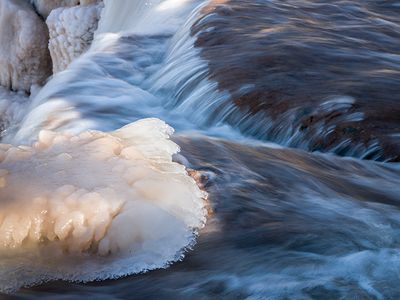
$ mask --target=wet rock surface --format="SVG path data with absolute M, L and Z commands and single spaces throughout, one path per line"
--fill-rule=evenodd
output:
M 321 151 L 370 159 L 396 161 L 400 160 L 399 134 L 400 128 L 400 69 L 398 44 L 400 39 L 398 15 L 400 8 L 390 1 L 365 1 L 358 3 L 338 1 L 329 2 L 295 1 L 232 1 L 213 1 L 204 10 L 204 16 L 192 28 L 192 34 L 197 36 L 196 44 L 209 67 L 211 79 L 217 81 L 220 90 L 229 92 L 237 109 L 226 119 L 247 134 L 312 151 Z M 265 122 L 251 122 L 256 115 Z

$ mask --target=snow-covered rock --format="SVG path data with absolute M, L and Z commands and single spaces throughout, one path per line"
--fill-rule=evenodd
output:
M 50 32 L 49 48 L 53 64 L 53 74 L 63 70 L 76 58 L 88 49 L 93 39 L 94 32 L 97 28 L 99 18 L 102 6 L 94 4 L 92 5 L 57 8 L 51 12 L 46 21 Z
M 193 178 L 189 176 L 184 166 L 172 161 L 180 147 L 169 139 L 174 130 L 159 119 L 142 119 L 111 132 L 85 131 L 79 134 L 70 134 L 44 130 L 40 132 L 37 141 L 32 145 L 15 146 L 7 144 L 0 144 L 0 292 L 10 292 L 20 287 L 55 279 L 74 281 L 89 281 L 121 277 L 126 275 L 163 267 L 176 260 L 181 259 L 183 250 L 188 246 L 192 246 L 198 229 L 204 226 L 206 220 L 205 199 L 207 195 L 200 190 Z
M 84 5 L 97 4 L 103 2 L 102 0 L 80 0 L 80 5 Z
M 30 91 L 32 84 L 42 84 L 51 73 L 51 62 L 48 47 L 48 30 L 46 25 L 36 13 L 30 4 L 22 0 L 0 0 L 0 84 L 8 88 L 15 90 L 21 90 Z
M 46 19 L 49 15 L 51 11 L 57 8 L 64 7 L 70 7 L 78 5 L 87 5 L 101 2 L 101 0 L 30 0 L 35 7 L 37 11 L 42 17 Z

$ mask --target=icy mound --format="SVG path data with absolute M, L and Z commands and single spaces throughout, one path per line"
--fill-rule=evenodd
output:
M 80 4 L 82 5 L 86 5 L 94 3 L 98 3 L 102 0 L 30 0 L 30 1 L 34 6 L 38 13 L 45 19 L 48 17 L 52 10 L 53 10 L 60 7 L 70 7 L 75 6 Z
M 46 25 L 35 12 L 28 2 L 20 0 L 0 0 L 0 84 L 9 89 L 30 91 L 32 85 L 37 84 L 42 84 L 51 73 L 51 62 L 49 52 L 47 47 L 48 41 L 48 31 Z
M 193 243 L 195 231 L 205 223 L 204 195 L 182 165 L 172 161 L 172 157 L 180 148 L 168 139 L 173 129 L 158 119 L 143 119 L 113 132 L 88 131 L 75 136 L 47 131 L 40 132 L 38 140 L 32 147 L 0 144 L 0 290 L 9 291 L 19 287 L 51 279 L 79 280 L 83 281 L 112 278 L 161 267 L 181 257 L 183 249 Z
M 100 17 L 101 5 L 88 5 L 86 6 L 64 7 L 53 10 L 50 14 L 46 21 L 49 29 L 50 38 L 49 43 L 49 48 L 53 64 L 53 74 L 63 70 L 76 58 L 88 49 L 93 39 L 94 32 L 97 28 L 98 21 Z

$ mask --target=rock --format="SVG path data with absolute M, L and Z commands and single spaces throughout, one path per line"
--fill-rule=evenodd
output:
M 48 17 L 52 10 L 62 7 L 70 7 L 78 5 L 87 5 L 101 2 L 101 0 L 30 0 L 31 2 L 35 7 L 37 11 L 42 17 L 46 19 Z
M 45 24 L 26 1 L 20 0 L 2 0 L 0 3 L 0 84 L 12 90 L 24 90 L 29 92 L 32 85 L 37 84 L 42 84 L 51 73 L 51 62 L 49 52 L 47 47 L 48 41 L 48 30 Z
M 99 17 L 100 19 L 101 6 L 95 4 L 93 5 L 68 7 L 58 8 L 52 11 L 46 21 L 50 32 L 49 48 L 53 64 L 53 74 L 63 70 L 76 58 L 88 49 L 93 39 L 94 32 L 97 28 Z
M 31 0 L 32 4 L 33 4 L 37 11 L 42 17 L 46 19 L 52 10 L 53 10 L 60 7 L 68 7 L 78 5 L 80 1 L 78 0 Z
M 84 5 L 97 4 L 102 2 L 102 0 L 80 0 L 80 5 Z

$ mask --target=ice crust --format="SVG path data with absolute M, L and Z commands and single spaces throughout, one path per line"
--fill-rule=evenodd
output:
M 161 267 L 181 257 L 183 249 L 193 244 L 195 233 L 205 223 L 204 194 L 188 174 L 184 166 L 172 161 L 172 155 L 179 151 L 179 147 L 168 139 L 173 129 L 158 119 L 143 119 L 112 132 L 87 131 L 77 135 L 41 131 L 37 141 L 31 147 L 0 144 L 0 290 L 6 291 L 45 280 L 60 279 L 84 281 L 117 277 Z
M 37 15 L 31 5 L 25 1 L 21 0 L 2 0 L 0 3 L 0 85 L 13 90 L 23 90 L 29 92 L 32 85 L 39 84 L 43 84 L 51 73 L 51 61 L 47 45 L 48 37 L 48 30 L 46 25 L 42 19 Z
M 100 17 L 101 5 L 94 4 L 83 6 L 65 7 L 54 9 L 50 14 L 46 21 L 49 29 L 50 40 L 49 41 L 49 48 L 53 64 L 53 73 L 59 72 L 65 69 L 74 59 L 78 57 L 89 48 Z

